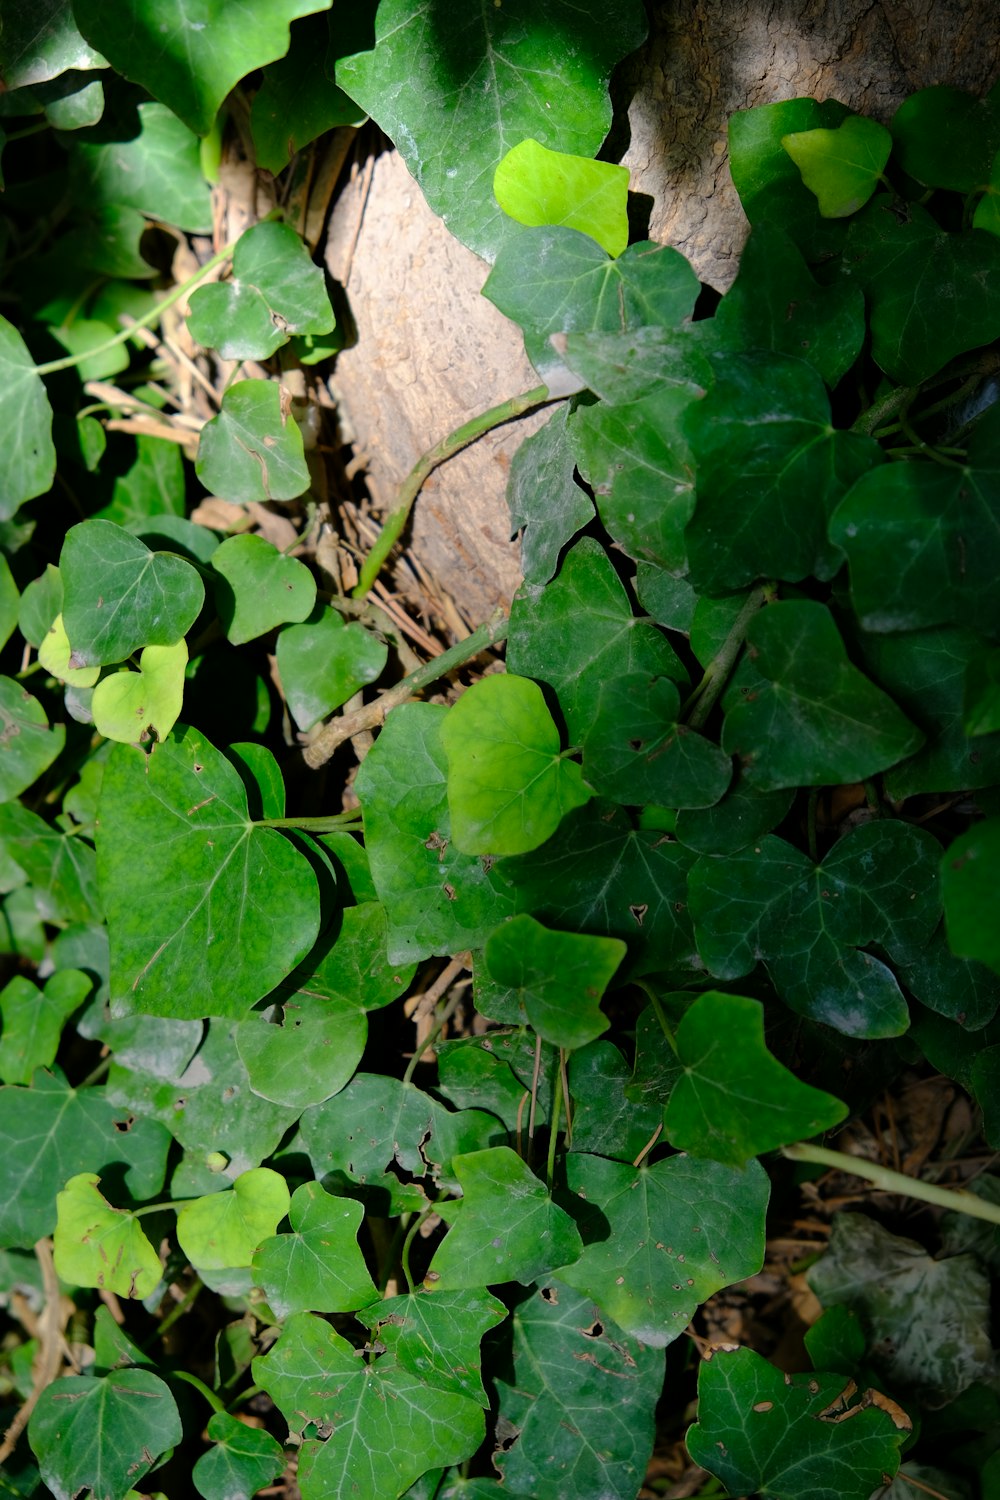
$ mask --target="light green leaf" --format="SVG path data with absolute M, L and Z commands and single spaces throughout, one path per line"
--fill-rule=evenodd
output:
M 196 568 L 173 553 L 155 552 L 119 526 L 104 520 L 90 520 L 71 527 L 66 534 L 60 557 L 65 629 L 73 649 L 69 664 L 75 667 L 117 664 L 144 646 L 175 646 L 197 618 L 204 600 L 204 587 Z
M 517 1441 L 504 1444 L 495 1457 L 505 1479 L 498 1495 L 530 1496 L 535 1500 L 566 1500 L 570 1497 L 601 1496 L 603 1500 L 634 1500 L 645 1475 L 654 1440 L 654 1408 L 663 1381 L 663 1356 L 617 1327 L 594 1303 L 559 1280 L 549 1277 L 530 1299 L 520 1302 L 512 1314 L 513 1367 L 498 1379 L 501 1423 L 512 1425 Z
M 199 140 L 171 110 L 161 103 L 147 102 L 137 105 L 139 131 L 128 139 L 99 142 L 74 140 L 70 154 L 73 191 L 78 201 L 91 207 L 124 205 L 141 212 L 144 216 L 192 233 L 210 233 L 212 228 L 211 194 L 200 167 Z
M 0 646 L 4 645 L 17 626 L 20 600 L 20 596 L 6 556 L 0 556 Z
M 373 898 L 344 909 L 340 914 L 336 929 L 327 929 L 318 947 L 288 982 L 298 986 L 300 993 L 285 1003 L 287 1008 L 315 996 L 358 1011 L 382 1009 L 404 994 L 416 971 L 416 963 L 393 964 L 387 959 L 388 925 L 384 907 Z
M 245 74 L 284 55 L 289 45 L 289 23 L 296 18 L 328 7 L 319 0 L 274 0 L 249 12 L 234 8 L 224 0 L 165 0 L 127 0 L 112 13 L 101 0 L 74 0 L 73 9 L 76 21 L 88 43 L 100 49 L 116 71 L 149 90 L 198 134 L 206 136 L 225 97 Z
M 41 704 L 19 683 L 10 678 L 0 677 L 0 803 L 14 799 L 30 786 L 52 763 L 60 753 L 65 741 L 65 726 L 61 724 L 50 726 Z
M 262 1240 L 253 1257 L 254 1281 L 263 1288 L 270 1308 L 282 1321 L 292 1313 L 310 1311 L 319 1313 L 355 1311 L 380 1298 L 368 1272 L 356 1237 L 364 1216 L 364 1206 L 352 1199 L 330 1195 L 315 1181 L 297 1187 L 288 1210 L 292 1231 Z
M 304 242 L 290 225 L 267 220 L 251 226 L 241 236 L 234 250 L 232 276 L 226 283 L 215 282 L 196 289 L 190 299 L 189 332 L 198 343 L 217 349 L 224 360 L 267 359 L 294 334 L 327 334 L 334 328 L 334 317 L 322 268 L 314 263 Z
M 230 1190 L 199 1198 L 181 1208 L 177 1217 L 177 1237 L 181 1247 L 195 1269 L 214 1270 L 249 1266 L 259 1245 L 275 1233 L 277 1225 L 289 1211 L 290 1195 L 285 1179 L 278 1172 L 261 1167 L 239 1174 Z
M 582 1249 L 579 1233 L 571 1218 L 553 1202 L 545 1187 L 511 1148 L 500 1146 L 456 1157 L 452 1165 L 463 1193 L 461 1212 L 435 1253 L 423 1284 L 429 1289 L 453 1290 L 516 1281 L 525 1284 L 577 1259 Z
M 803 785 L 845 784 L 866 778 L 890 767 L 918 749 L 924 737 L 886 694 L 852 664 L 828 608 L 812 600 L 788 600 L 768 607 L 753 619 L 746 632 L 756 679 L 746 697 L 733 690 L 728 697 L 722 740 L 724 750 L 739 757 L 747 784 L 764 791 Z
M 683 1333 L 696 1308 L 722 1287 L 757 1273 L 763 1263 L 765 1219 L 770 1183 L 755 1160 L 742 1171 L 679 1155 L 641 1169 L 595 1156 L 572 1153 L 566 1158 L 567 1188 L 580 1199 L 573 1206 L 585 1240 L 581 1257 L 559 1271 L 559 1278 L 589 1296 L 626 1331 L 650 1347 L 663 1348 Z
M 3 1021 L 0 1039 L 0 1078 L 4 1083 L 29 1085 L 36 1069 L 49 1067 L 55 1058 L 65 1022 L 93 991 L 93 982 L 89 975 L 78 970 L 66 968 L 58 971 L 47 979 L 44 994 L 27 976 L 15 975 L 0 993 L 0 1017 Z
M 85 1172 L 70 1178 L 57 1196 L 57 1222 L 54 1238 L 54 1260 L 56 1271 L 62 1280 L 73 1286 L 99 1288 L 123 1297 L 144 1299 L 154 1291 L 161 1279 L 161 1265 L 155 1250 L 132 1213 L 113 1208 L 99 1191 L 100 1176 Z
M 184 728 L 156 747 L 149 759 L 142 750 L 125 745 L 113 749 L 106 766 L 101 795 L 97 864 L 112 938 L 112 997 L 120 1015 L 132 1011 L 186 1018 L 219 1015 L 239 1017 L 297 964 L 313 944 L 320 924 L 317 879 L 307 859 L 276 830 L 255 827 L 248 815 L 246 790 L 235 768 L 198 733 Z M 279 901 L 284 919 L 279 932 L 267 915 Z
M 263 380 L 242 380 L 230 386 L 224 394 L 220 412 L 202 430 L 195 472 L 208 490 L 236 503 L 278 501 L 295 499 L 309 487 L 309 473 L 305 462 L 302 435 L 296 423 L 282 407 L 282 388 L 275 382 Z
M 834 1494 L 841 1500 L 868 1500 L 899 1467 L 899 1449 L 907 1433 L 897 1429 L 888 1413 L 875 1406 L 849 1405 L 853 1389 L 841 1374 L 785 1375 L 749 1348 L 718 1349 L 700 1366 L 698 1384 L 698 1423 L 689 1429 L 685 1439 L 692 1459 L 720 1479 L 730 1494 L 757 1494 L 764 1500 L 826 1500 Z
M 188 653 L 186 641 L 182 640 L 173 646 L 149 646 L 140 653 L 138 671 L 123 669 L 104 678 L 94 689 L 91 705 L 95 729 L 107 738 L 121 743 L 134 744 L 147 739 L 151 729 L 161 743 L 167 737 L 181 713 Z
M 750 973 L 762 957 L 780 995 L 791 1007 L 850 1036 L 891 1036 L 903 1034 L 908 1024 L 907 1007 L 891 969 L 861 946 L 875 943 L 894 956 L 921 948 L 935 931 L 940 911 L 937 876 L 939 848 L 932 836 L 903 822 L 889 821 L 864 823 L 838 841 L 819 865 L 782 839 L 769 835 L 735 854 L 699 859 L 689 875 L 688 889 L 699 949 L 710 973 L 729 980 Z
M 413 7 L 409 0 L 381 0 L 375 19 L 376 46 L 337 63 L 337 80 L 393 140 L 432 207 L 453 234 L 486 259 L 492 259 L 512 227 L 496 208 L 492 192 L 494 173 L 510 142 L 533 138 L 547 148 L 589 157 L 597 153 L 612 122 L 607 86 L 612 67 L 640 44 L 646 33 L 645 13 L 636 0 L 615 0 L 611 6 L 598 0 L 543 0 L 505 0 L 505 4 L 455 12 L 449 16 L 447 46 L 442 48 L 441 17 L 431 6 Z
M 75 668 L 69 665 L 72 654 L 62 615 L 58 614 L 53 621 L 39 648 L 38 659 L 41 666 L 53 676 L 69 686 L 85 689 L 94 687 L 100 678 L 101 670 L 99 666 Z
M 819 217 L 816 199 L 803 185 L 800 172 L 780 143 L 786 135 L 822 128 L 836 128 L 849 114 L 845 106 L 831 99 L 820 103 L 810 98 L 794 98 L 734 112 L 729 121 L 729 159 L 732 178 L 750 224 L 778 223 L 807 254 L 834 248 L 828 239 L 822 240 L 816 234 L 825 224 Z
M 277 1024 L 256 1011 L 238 1024 L 233 1035 L 254 1092 L 273 1102 L 302 1110 L 337 1093 L 351 1078 L 363 1054 L 369 1033 L 365 1014 L 353 1003 L 306 992 L 291 996 L 284 1003 L 283 1019 Z
M 190 1474 L 197 1492 L 208 1500 L 233 1500 L 237 1497 L 254 1495 L 280 1477 L 286 1464 L 282 1447 L 270 1433 L 250 1426 L 225 1412 L 214 1412 L 207 1423 L 207 1436 L 216 1445 L 198 1459 Z
M 89 1376 L 66 1376 L 45 1387 L 32 1416 L 27 1432 L 44 1480 L 55 1496 L 70 1497 L 89 1487 L 95 1500 L 125 1500 L 160 1457 L 183 1439 L 181 1421 L 171 1390 L 159 1377 L 144 1369 L 124 1369 L 100 1378 Z
M 497 165 L 493 183 L 494 196 L 504 212 L 523 225 L 534 227 L 558 225 L 581 231 L 595 240 L 609 255 L 618 256 L 628 245 L 627 203 L 629 174 L 625 167 L 549 149 L 532 139 L 526 139 L 510 149 Z
M 218 577 L 215 587 L 216 606 L 230 645 L 240 645 L 286 623 L 306 621 L 316 601 L 316 582 L 308 568 L 295 558 L 285 556 L 261 536 L 253 533 L 227 538 L 212 555 L 212 567 Z
M 55 473 L 56 457 L 51 435 L 52 411 L 46 391 L 27 346 L 8 320 L 0 316 L 0 417 L 5 435 L 0 462 L 0 521 L 11 518 L 23 502 L 42 494 L 50 488 Z
M 485 958 L 491 978 L 514 992 L 519 1007 L 536 1034 L 552 1045 L 573 1050 L 601 1036 L 610 1024 L 600 1008 L 600 999 L 626 954 L 626 944 L 617 939 L 551 931 L 525 913 L 498 928 L 486 943 Z
M 448 802 L 454 842 L 462 852 L 472 854 L 514 854 L 537 848 L 553 834 L 567 812 L 587 802 L 593 793 L 583 782 L 580 766 L 561 757 L 558 732 L 538 685 L 526 678 L 505 675 L 487 677 L 474 684 L 448 712 L 440 734 L 448 761 Z
M 461 853 L 452 840 L 447 795 L 447 765 L 440 732 L 449 710 L 437 705 L 411 703 L 394 709 L 358 772 L 355 785 L 364 813 L 366 841 L 374 882 L 389 922 L 388 955 L 390 962 L 408 962 L 436 954 L 450 954 L 481 946 L 495 926 L 515 910 L 515 902 L 486 859 Z
M 847 1115 L 847 1106 L 827 1093 L 802 1083 L 768 1051 L 764 1038 L 763 1007 L 758 1000 L 709 990 L 698 997 L 686 1012 L 676 1032 L 675 1042 L 682 1071 L 670 1094 L 665 1113 L 665 1131 L 675 1148 L 741 1168 L 750 1158 L 833 1127 Z
M 377 680 L 385 666 L 388 655 L 387 645 L 358 622 L 347 623 L 337 610 L 320 604 L 306 623 L 286 626 L 279 635 L 276 652 L 279 674 L 289 709 L 298 727 L 305 732 L 354 695 L 360 688 Z
M 453 1391 L 443 1390 L 410 1371 L 390 1352 L 363 1364 L 352 1347 L 323 1320 L 304 1312 L 291 1317 L 270 1353 L 253 1361 L 252 1375 L 285 1414 L 295 1431 L 313 1425 L 330 1429 L 325 1443 L 308 1436 L 302 1446 L 297 1478 L 304 1500 L 350 1500 L 350 1496 L 363 1495 L 371 1500 L 396 1500 L 428 1469 L 458 1464 L 476 1450 L 484 1435 L 483 1414 L 477 1402 Z
M 825 218 L 842 218 L 853 214 L 867 202 L 878 185 L 892 149 L 892 136 L 884 127 L 868 117 L 851 115 L 835 129 L 818 129 L 782 136 L 782 145 L 799 168 L 804 184 L 817 196 L 820 214 Z

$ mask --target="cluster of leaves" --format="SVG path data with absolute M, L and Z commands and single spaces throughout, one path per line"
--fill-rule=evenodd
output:
M 977 102 L 948 88 L 916 95 L 886 129 L 834 105 L 798 99 L 735 117 L 731 162 L 752 232 L 733 288 L 712 308 L 689 265 L 673 249 L 628 241 L 623 169 L 592 161 L 609 127 L 611 66 L 643 39 L 639 0 L 508 0 L 456 28 L 454 7 L 406 0 L 350 8 L 273 0 L 246 13 L 128 0 L 128 23 L 97 0 L 57 4 L 41 29 L 27 4 L 4 16 L 6 293 L 13 319 L 0 321 L 0 907 L 12 972 L 0 994 L 0 1298 L 51 1307 L 50 1262 L 79 1307 L 78 1370 L 39 1391 L 6 1489 L 125 1500 L 175 1449 L 201 1454 L 175 1482 L 202 1495 L 252 1494 L 282 1472 L 293 1451 L 304 1498 L 605 1495 L 634 1500 L 666 1379 L 681 1384 L 696 1309 L 721 1289 L 760 1270 L 771 1180 L 759 1158 L 838 1124 L 904 1062 L 927 1060 L 967 1089 L 1000 1144 L 1000 97 Z M 295 231 L 275 217 L 208 258 L 212 169 L 225 96 L 253 68 L 242 92 L 250 140 L 263 167 L 281 173 L 293 154 L 331 126 L 371 115 L 392 137 L 451 230 L 494 263 L 485 290 L 523 332 L 548 394 L 561 399 L 517 456 L 509 483 L 526 582 L 512 606 L 505 674 L 487 674 L 448 705 L 408 699 L 391 712 L 353 781 L 360 810 L 309 815 L 311 793 L 294 782 L 285 713 L 303 738 L 368 686 L 399 674 L 398 638 L 365 602 L 320 592 L 316 572 L 247 529 L 224 538 L 188 517 L 204 492 L 310 518 L 307 417 L 278 378 L 231 380 L 203 429 L 193 467 L 162 436 L 125 437 L 96 417 L 120 409 L 161 413 L 171 400 L 138 333 L 189 294 L 186 283 L 157 297 L 167 227 L 195 239 L 205 270 L 232 261 L 227 278 L 189 295 L 188 333 L 222 360 L 275 361 L 275 370 L 320 360 L 338 340 L 327 284 Z M 826 1313 L 809 1333 L 814 1375 L 788 1379 L 750 1349 L 717 1352 L 700 1370 L 690 1455 L 732 1494 L 863 1499 L 892 1480 L 922 1410 L 915 1478 L 943 1441 L 961 1474 L 997 1483 L 995 1355 L 988 1344 L 989 1274 L 998 1264 L 991 1237 L 943 1223 L 939 1255 L 846 1214 L 812 1276 Z M 468 956 L 477 1021 L 422 1067 L 402 1006 L 430 985 L 435 962 Z M 209 1288 L 225 1315 L 214 1348 L 197 1367 L 172 1352 L 169 1292 Z M 25 1402 L 46 1333 L 12 1344 L 6 1395 Z M 274 1433 L 232 1414 L 263 1391 Z

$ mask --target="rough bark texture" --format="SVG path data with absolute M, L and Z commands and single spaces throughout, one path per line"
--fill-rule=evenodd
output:
M 650 238 L 673 244 L 690 258 L 701 278 L 722 291 L 733 279 L 746 225 L 728 175 L 726 121 L 734 110 L 798 96 L 836 98 L 885 122 L 908 92 L 943 82 L 983 93 L 1000 76 L 1000 8 L 994 1 L 932 0 L 759 0 L 650 0 L 650 39 L 621 72 L 619 96 L 629 102 L 627 163 L 633 190 L 651 197 Z M 520 334 L 478 294 L 488 268 L 446 233 L 393 152 L 374 160 L 367 197 L 361 179 L 343 196 L 335 212 L 328 251 L 331 273 L 346 284 L 359 342 L 337 360 L 335 391 L 367 463 L 375 499 L 388 508 L 398 484 L 418 455 L 464 419 L 537 382 L 524 356 Z M 410 539 L 411 551 L 472 622 L 485 617 L 497 603 L 508 603 L 518 579 L 516 547 L 509 543 L 505 485 L 511 454 L 538 419 L 529 417 L 486 439 L 439 469 L 417 503 Z

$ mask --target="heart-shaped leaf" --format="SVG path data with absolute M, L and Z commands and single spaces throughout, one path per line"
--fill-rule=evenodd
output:
M 225 1412 L 214 1412 L 207 1424 L 207 1436 L 215 1445 L 197 1460 L 191 1472 L 192 1481 L 199 1494 L 207 1500 L 233 1500 L 234 1496 L 255 1495 L 279 1477 L 285 1466 L 284 1454 L 280 1444 L 268 1432 L 255 1428 Z
M 546 148 L 536 140 L 526 139 L 510 149 L 495 168 L 493 194 L 504 212 L 521 224 L 531 226 L 562 225 L 589 235 L 609 254 L 617 257 L 628 244 L 627 198 L 629 175 L 627 168 Z
M 254 1281 L 263 1288 L 272 1311 L 281 1320 L 296 1312 L 352 1312 L 380 1298 L 366 1268 L 356 1236 L 364 1215 L 364 1207 L 354 1199 L 331 1196 L 315 1181 L 297 1187 L 287 1211 L 293 1232 L 263 1239 L 253 1258 Z
M 254 1092 L 273 1102 L 303 1109 L 333 1096 L 350 1080 L 361 1058 L 369 1035 L 365 1014 L 354 1004 L 309 993 L 293 995 L 285 1004 L 282 1023 L 274 1023 L 256 1011 L 235 1027 L 234 1038 Z
M 99 733 L 114 741 L 134 744 L 146 739 L 151 729 L 161 742 L 167 737 L 181 713 L 188 653 L 186 641 L 182 640 L 174 646 L 149 646 L 141 653 L 137 671 L 123 669 L 103 679 L 95 688 L 91 702 L 94 725 Z
M 523 1015 L 536 1034 L 553 1045 L 573 1050 L 594 1040 L 608 1028 L 608 1020 L 600 1008 L 600 999 L 626 954 L 626 945 L 617 939 L 551 931 L 525 913 L 498 928 L 488 940 L 484 954 L 491 979 L 512 992 Z
M 100 1288 L 120 1296 L 143 1299 L 149 1296 L 160 1282 L 162 1271 L 158 1256 L 134 1214 L 111 1207 L 99 1190 L 100 1177 L 90 1172 L 71 1177 L 57 1196 L 57 1223 L 54 1238 L 54 1263 L 59 1276 L 70 1285 Z
M 279 625 L 306 620 L 315 606 L 316 582 L 308 568 L 295 558 L 285 556 L 261 536 L 253 533 L 227 538 L 212 555 L 212 567 L 218 578 L 215 587 L 215 598 L 221 621 L 231 644 L 239 645 L 264 634 Z
M 322 268 L 314 264 L 300 236 L 287 224 L 267 221 L 250 226 L 241 236 L 234 249 L 232 278 L 224 283 L 212 283 L 195 290 L 190 299 L 189 329 L 196 342 L 217 349 L 223 359 L 267 359 L 294 334 L 326 334 L 335 326 Z
M 152 552 L 144 543 L 111 521 L 93 520 L 74 525 L 66 534 L 60 558 L 63 593 L 63 618 L 72 649 L 71 667 L 115 665 L 145 646 L 174 646 L 182 639 L 197 617 L 204 600 L 204 587 L 196 568 L 176 554 Z
M 0 1016 L 3 1020 L 0 1038 L 0 1077 L 8 1084 L 30 1085 L 35 1069 L 49 1067 L 55 1059 L 63 1027 L 68 1019 L 94 990 L 91 977 L 79 969 L 59 969 L 46 982 L 44 993 L 26 976 L 16 975 L 0 992 Z
M 230 386 L 224 394 L 220 412 L 202 430 L 195 470 L 203 484 L 217 495 L 237 503 L 293 500 L 307 489 L 309 482 L 301 431 L 282 404 L 282 389 L 277 383 L 264 380 L 241 380 Z
M 21 684 L 9 678 L 0 677 L 0 803 L 18 797 L 53 763 L 65 744 L 65 726 L 61 724 L 51 726 L 41 705 Z
M 51 435 L 52 410 L 43 384 L 27 346 L 7 319 L 0 317 L 0 417 L 6 437 L 0 453 L 0 520 L 12 517 L 23 502 L 47 491 L 53 482 L 56 457 Z
M 68 1376 L 50 1383 L 42 1392 L 27 1431 L 44 1480 L 54 1495 L 71 1496 L 86 1488 L 104 1500 L 124 1500 L 162 1455 L 182 1441 L 181 1419 L 169 1387 L 156 1375 L 145 1369 L 123 1369 L 101 1378 L 90 1376 Z
M 279 634 L 276 653 L 281 682 L 291 714 L 300 729 L 307 731 L 333 710 L 343 704 L 362 687 L 377 680 L 386 665 L 388 646 L 358 622 L 347 623 L 335 609 L 319 605 L 306 623 L 289 625 Z
M 862 116 L 851 115 L 834 129 L 818 129 L 786 135 L 781 143 L 801 171 L 803 183 L 817 196 L 820 214 L 826 218 L 841 218 L 853 214 L 865 204 L 877 187 L 890 154 L 893 142 L 889 131 L 875 121 Z
M 198 140 L 172 110 L 161 103 L 144 102 L 137 105 L 139 132 L 129 139 L 105 142 L 73 141 L 71 152 L 73 190 L 78 200 L 89 205 L 128 206 L 151 218 L 190 232 L 207 233 L 212 229 L 211 192 L 201 170 Z
M 234 1182 L 231 1190 L 199 1198 L 182 1207 L 177 1217 L 177 1237 L 183 1251 L 196 1269 L 214 1270 L 250 1266 L 257 1247 L 274 1234 L 278 1223 L 288 1212 L 290 1200 L 288 1186 L 280 1174 L 268 1168 L 255 1168 L 241 1174 Z

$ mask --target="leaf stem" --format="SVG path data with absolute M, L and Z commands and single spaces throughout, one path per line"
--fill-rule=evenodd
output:
M 292 828 L 306 832 L 323 833 L 361 828 L 361 818 L 356 808 L 338 814 L 309 816 L 296 816 L 255 820 L 252 826 L 273 829 Z
M 548 1147 L 546 1171 L 546 1184 L 550 1194 L 553 1186 L 556 1151 L 563 1097 L 563 1091 L 562 1068 L 556 1070 L 552 1108 L 549 1130 Z
M 35 370 L 38 375 L 50 374 L 75 367 L 84 361 L 102 354 L 128 341 L 138 330 L 157 324 L 164 312 L 188 295 L 204 277 L 232 256 L 235 245 L 233 241 L 213 256 L 191 277 L 171 290 L 148 312 L 141 317 L 130 321 L 129 325 L 103 343 L 90 349 L 36 366 Z
M 319 769 L 330 759 L 340 745 L 361 731 L 380 727 L 387 713 L 450 672 L 506 638 L 508 623 L 505 613 L 499 609 L 469 636 L 409 674 L 377 699 L 352 713 L 332 719 L 303 751 L 303 760 L 310 769 Z
M 408 1292 L 413 1292 L 414 1283 L 410 1267 L 410 1251 L 414 1240 L 421 1226 L 434 1208 L 434 1204 L 428 1204 L 414 1219 L 405 1237 L 400 1258 L 400 1266 Z
M 757 587 L 748 595 L 727 636 L 719 650 L 706 667 L 702 678 L 688 699 L 682 713 L 691 729 L 699 729 L 703 726 L 729 678 L 743 647 L 748 627 L 752 619 L 762 606 L 775 600 L 778 586 L 771 581 Z
M 201 1393 L 212 1407 L 214 1412 L 224 1413 L 226 1409 L 224 1403 L 208 1385 L 197 1376 L 185 1370 L 175 1369 L 170 1372 L 172 1376 L 189 1384 Z
M 422 1043 L 418 1043 L 403 1075 L 403 1084 L 411 1082 L 414 1073 L 424 1053 L 436 1043 L 462 999 L 464 986 L 457 988 L 451 999 L 440 1013 L 437 1023 Z M 462 967 L 467 967 L 468 957 L 466 954 Z
M 813 1144 L 801 1142 L 782 1148 L 782 1154 L 791 1160 L 809 1162 L 844 1172 L 870 1182 L 882 1191 L 903 1195 L 1000 1226 L 1000 1204 L 993 1204 L 964 1189 L 944 1188 L 841 1152 Z
M 361 567 L 358 584 L 352 592 L 354 598 L 363 598 L 369 592 L 390 552 L 402 533 L 420 489 L 435 468 L 491 430 L 552 399 L 546 386 L 542 385 L 515 396 L 484 412 L 480 413 L 456 429 L 420 457 L 403 482 L 398 493 L 396 508 L 389 513 L 376 540 Z
M 192 1285 L 183 1296 L 164 1317 L 155 1330 L 151 1337 L 140 1346 L 145 1352 L 167 1332 L 192 1306 L 202 1290 L 204 1285 L 200 1278 L 196 1278 Z

